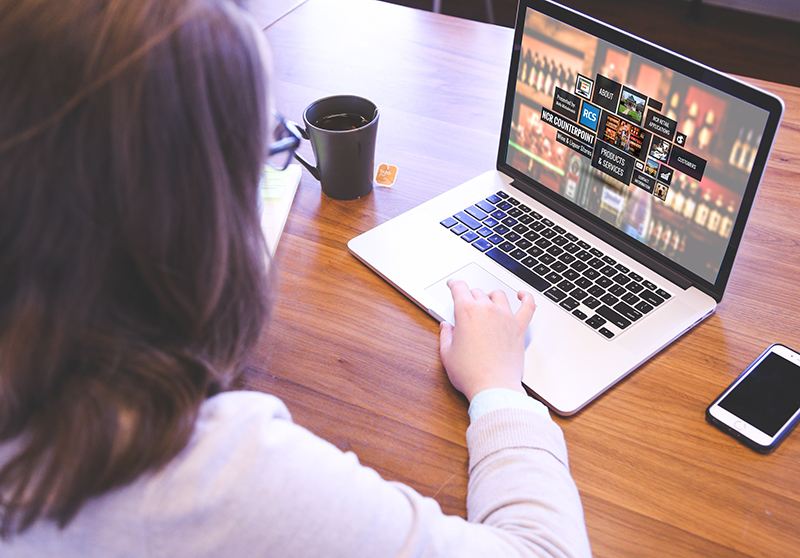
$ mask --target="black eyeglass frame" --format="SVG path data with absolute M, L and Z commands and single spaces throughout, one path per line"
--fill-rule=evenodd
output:
M 269 146 L 267 162 L 270 166 L 276 170 L 281 171 L 286 169 L 291 161 L 295 152 L 298 147 L 303 136 L 298 125 L 294 122 L 287 120 L 277 112 L 273 112 L 273 117 L 278 121 L 274 131 L 275 140 Z M 281 154 L 286 154 L 282 157 L 276 157 Z

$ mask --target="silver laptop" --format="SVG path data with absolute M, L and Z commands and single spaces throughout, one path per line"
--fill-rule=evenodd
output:
M 516 310 L 518 289 L 532 291 L 538 305 L 526 343 L 524 385 L 558 414 L 574 414 L 710 314 L 722 299 L 783 111 L 783 102 L 777 97 L 572 10 L 545 0 L 520 0 L 496 169 L 481 175 L 349 241 L 350 252 L 438 320 L 454 321 L 452 299 L 445 282 L 453 276 L 485 291 L 505 289 Z

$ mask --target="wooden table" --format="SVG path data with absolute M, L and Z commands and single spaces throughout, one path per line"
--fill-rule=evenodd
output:
M 346 203 L 325 198 L 311 175 L 305 173 L 277 254 L 279 277 L 272 321 L 236 387 L 270 392 L 284 399 L 297 422 L 344 450 L 355 451 L 363 463 L 438 500 L 447 513 L 465 515 L 467 402 L 448 382 L 438 356 L 438 324 L 347 252 L 348 239 L 494 166 L 512 39 L 512 30 L 368 0 L 307 0 L 265 29 L 275 57 L 272 90 L 279 110 L 298 121 L 306 104 L 329 94 L 354 93 L 371 99 L 382 109 L 376 160 L 399 166 L 398 181 L 392 189 L 379 188 L 363 199 Z M 800 348 L 800 304 L 797 299 L 800 250 L 800 89 L 752 80 L 785 98 L 787 111 L 726 295 L 715 314 L 575 417 L 556 420 L 564 430 L 570 451 L 571 469 L 582 496 L 590 539 L 596 556 L 797 556 L 800 551 L 800 431 L 793 434 L 769 457 L 756 454 L 704 422 L 705 407 L 772 341 Z

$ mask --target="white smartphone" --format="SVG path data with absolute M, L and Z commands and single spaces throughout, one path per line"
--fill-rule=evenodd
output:
M 706 417 L 709 422 L 753 449 L 762 453 L 770 453 L 793 428 L 800 418 L 800 353 L 779 344 L 774 344 L 755 360 L 707 409 Z

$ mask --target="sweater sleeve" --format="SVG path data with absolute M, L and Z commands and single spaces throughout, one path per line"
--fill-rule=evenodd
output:
M 213 397 L 201 414 L 196 433 L 187 449 L 152 481 L 146 505 L 148 544 L 153 556 L 184 556 L 383 557 L 590 556 L 579 496 L 568 470 L 563 435 L 556 424 L 530 411 L 504 409 L 488 412 L 469 427 L 467 438 L 470 454 L 470 478 L 467 504 L 469 520 L 445 515 L 435 500 L 424 497 L 407 486 L 382 479 L 374 470 L 360 465 L 354 454 L 342 451 L 291 422 L 287 409 L 275 397 L 252 393 L 229 393 Z

